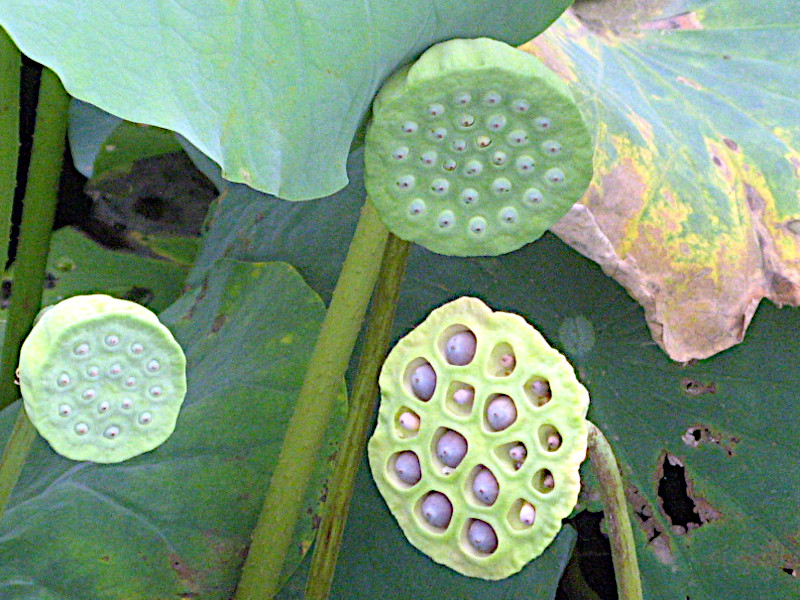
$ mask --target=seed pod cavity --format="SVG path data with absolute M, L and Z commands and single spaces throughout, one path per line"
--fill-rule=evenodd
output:
M 437 377 L 433 367 L 427 361 L 423 361 L 412 368 L 410 375 L 410 387 L 414 395 L 420 400 L 427 401 L 432 397 L 436 389 Z
M 467 441 L 462 434 L 450 429 L 444 431 L 436 443 L 436 455 L 441 462 L 448 467 L 455 468 L 459 465 L 466 455 L 468 447 Z
M 445 348 L 444 352 L 447 362 L 453 365 L 462 366 L 469 364 L 475 356 L 477 341 L 474 333 L 469 330 L 464 330 L 455 333 L 449 336 L 445 344 Z
M 475 519 L 470 523 L 468 530 L 468 538 L 471 545 L 476 551 L 485 554 L 490 554 L 496 551 L 498 544 L 498 539 L 493 527 L 484 521 Z
M 491 505 L 495 503 L 499 493 L 499 485 L 497 480 L 491 471 L 487 467 L 479 466 L 473 480 L 472 489 L 475 496 L 480 503 L 487 505 Z
M 423 500 L 421 506 L 421 512 L 425 521 L 432 526 L 439 529 L 446 529 L 451 521 L 453 510 L 450 500 L 443 494 L 439 492 L 430 492 Z
M 394 471 L 400 481 L 410 486 L 417 484 L 421 478 L 421 467 L 419 459 L 415 453 L 411 451 L 404 451 L 395 455 L 394 466 Z
M 489 428 L 494 431 L 501 431 L 509 427 L 516 421 L 517 415 L 516 407 L 514 402 L 509 396 L 500 394 L 490 400 L 487 406 L 486 413 L 486 418 Z

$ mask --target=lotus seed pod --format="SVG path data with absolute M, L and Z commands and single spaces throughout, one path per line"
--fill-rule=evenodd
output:
M 410 485 L 415 485 L 421 478 L 421 468 L 419 460 L 416 454 L 410 451 L 404 451 L 397 455 L 395 462 L 395 471 L 399 479 L 403 482 Z
M 437 456 L 444 465 L 453 468 L 457 467 L 461 462 L 467 453 L 468 445 L 464 437 L 459 433 L 452 430 L 447 430 L 438 441 L 436 447 Z
M 420 427 L 420 418 L 413 413 L 406 411 L 401 414 L 398 420 L 400 425 L 405 429 L 411 431 L 418 431 Z
M 462 256 L 496 255 L 509 252 L 538 238 L 582 196 L 592 179 L 592 138 L 567 85 L 534 56 L 493 39 L 452 39 L 429 48 L 414 64 L 400 70 L 387 80 L 375 101 L 365 144 L 365 185 L 381 218 L 394 234 L 443 254 Z
M 489 469 L 483 467 L 476 475 L 473 484 L 473 491 L 478 499 L 485 504 L 490 505 L 494 504 L 499 493 L 499 485 L 497 480 Z
M 461 366 L 469 364 L 472 360 L 474 356 L 476 348 L 476 339 L 474 334 L 470 331 L 461 331 L 450 337 L 446 344 L 445 351 L 445 357 L 450 364 Z
M 433 526 L 439 528 L 446 528 L 451 520 L 453 512 L 452 504 L 444 494 L 437 492 L 432 492 L 423 500 L 421 508 L 423 516 L 428 523 Z
M 169 331 L 151 311 L 137 304 L 103 295 L 89 295 L 70 298 L 42 311 L 20 351 L 19 378 L 24 407 L 31 422 L 56 452 L 70 459 L 108 463 L 119 462 L 156 448 L 172 434 L 186 391 L 186 361 L 182 350 Z
M 511 425 L 517 419 L 517 413 L 515 405 L 511 398 L 505 395 L 500 395 L 493 399 L 489 404 L 487 408 L 487 419 L 491 428 L 496 431 L 502 431 Z
M 425 363 L 415 368 L 411 376 L 411 384 L 412 390 L 417 397 L 422 400 L 429 400 L 435 391 L 437 378 L 436 373 L 429 363 Z
M 479 520 L 475 520 L 470 524 L 468 532 L 469 541 L 474 548 L 480 552 L 488 554 L 492 553 L 498 548 L 498 538 L 493 528 L 486 522 Z
M 585 457 L 587 441 L 586 416 L 589 398 L 566 359 L 547 344 L 543 337 L 520 316 L 492 310 L 476 298 L 459 298 L 432 311 L 425 321 L 398 342 L 387 357 L 380 375 L 381 401 L 377 425 L 368 447 L 370 467 L 378 488 L 410 543 L 436 561 L 465 575 L 499 580 L 515 573 L 549 546 L 576 504 L 580 487 L 579 466 Z M 444 495 L 453 509 L 448 526 L 431 531 L 432 525 L 423 514 L 424 493 L 432 490 Z M 465 366 L 451 363 L 446 354 L 446 345 L 456 331 L 472 331 L 476 341 L 474 356 Z M 409 383 L 409 377 L 420 364 L 428 364 L 437 377 L 436 386 L 442 390 L 423 400 Z M 517 415 L 507 427 L 496 430 L 488 424 L 488 406 L 501 397 L 511 402 Z M 420 480 L 404 481 L 397 472 L 398 459 L 407 451 L 418 460 Z M 423 425 L 414 436 L 403 436 L 397 422 L 403 411 L 418 415 Z M 544 409 L 532 383 L 545 381 L 551 402 Z M 497 98 L 472 92 L 459 100 L 474 104 Z M 507 353 L 515 357 L 515 367 L 509 371 L 501 367 L 500 358 Z M 557 451 L 547 450 L 548 438 L 557 431 L 561 438 Z M 489 526 L 494 538 L 479 531 L 485 525 L 477 525 L 473 541 L 468 532 L 477 521 Z M 489 473 L 497 487 L 481 485 Z M 446 116 L 452 107 L 444 104 Z

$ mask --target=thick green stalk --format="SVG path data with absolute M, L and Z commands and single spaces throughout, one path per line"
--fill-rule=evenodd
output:
M 0 461 L 0 520 L 3 517 L 8 500 L 18 480 L 26 459 L 27 455 L 36 436 L 36 431 L 28 418 L 23 406 L 20 405 L 18 415 L 12 432 L 7 442 L 6 448 Z
M 410 244 L 390 234 L 382 264 L 378 284 L 373 301 L 364 346 L 352 394 L 347 424 L 342 444 L 338 452 L 336 466 L 330 485 L 323 519 L 317 534 L 305 595 L 306 600 L 323 600 L 327 598 L 332 582 L 341 542 L 347 519 L 357 471 L 365 449 L 368 432 L 378 395 L 378 376 L 389 346 L 394 316 Z
M 600 486 L 600 492 L 604 508 L 605 521 L 609 536 L 619 600 L 642 600 L 642 589 L 635 544 L 624 491 L 624 486 L 612 448 L 599 428 L 590 422 L 588 438 L 588 455 Z
M 35 130 L 16 256 L 14 264 L 14 277 L 8 317 L 2 349 L 2 363 L 0 367 L 0 409 L 9 405 L 19 397 L 18 389 L 14 382 L 14 376 L 18 361 L 20 345 L 29 331 L 40 308 L 51 231 L 55 215 L 58 188 L 64 153 L 69 98 L 56 74 L 45 68 L 42 72 L 37 109 Z
M 4 268 L 7 257 L 11 227 L 11 221 L 16 183 L 18 154 L 19 150 L 20 79 L 21 59 L 18 49 L 4 30 L 0 27 L 0 271 Z
M 289 422 L 277 464 L 274 470 L 235 596 L 235 600 L 264 600 L 273 596 L 279 589 L 279 579 L 285 558 L 289 553 L 292 539 L 309 483 L 333 409 L 336 396 L 341 386 L 380 269 L 388 232 L 368 199 L 364 207 L 317 340 L 292 417 Z

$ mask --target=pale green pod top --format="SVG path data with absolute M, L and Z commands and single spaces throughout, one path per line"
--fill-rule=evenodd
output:
M 169 331 L 151 311 L 135 303 L 98 294 L 72 297 L 43 310 L 31 332 L 22 345 L 18 373 L 24 407 L 31 422 L 56 452 L 70 459 L 108 463 L 119 462 L 156 448 L 172 434 L 186 391 L 186 360 L 182 350 Z
M 564 215 L 586 190 L 593 174 L 591 135 L 567 85 L 535 57 L 494 39 L 454 39 L 432 46 L 412 66 L 403 68 L 387 80 L 374 102 L 373 115 L 366 137 L 365 154 L 366 190 L 384 222 L 396 236 L 421 244 L 436 253 L 459 256 L 499 255 L 535 240 Z
M 465 575 L 487 579 L 501 579 L 514 574 L 549 545 L 576 504 L 580 487 L 579 466 L 586 456 L 588 392 L 578 381 L 569 362 L 519 315 L 493 311 L 476 298 L 462 297 L 432 311 L 425 321 L 397 343 L 385 361 L 380 377 L 381 401 L 377 426 L 367 448 L 374 481 L 411 544 L 435 560 Z M 454 468 L 442 463 L 437 454 L 438 441 L 451 430 L 467 439 L 467 452 Z M 452 505 L 452 515 L 445 527 L 435 527 L 424 517 L 421 506 L 434 491 L 445 495 Z M 487 406 L 500 395 L 512 399 L 517 414 L 511 424 L 497 432 L 487 420 Z M 469 330 L 477 340 L 472 361 L 460 366 L 460 356 L 448 360 L 448 342 L 454 334 Z M 410 375 L 420 364 L 429 364 L 436 373 L 435 389 L 428 400 L 421 399 L 412 389 Z M 408 461 L 410 451 L 419 459 L 420 477 L 400 479 L 395 461 Z M 404 412 L 416 413 L 420 420 L 419 429 L 410 432 L 397 422 Z M 494 548 L 492 535 L 478 521 L 489 525 L 497 538 L 497 547 L 489 553 L 480 548 Z M 459 395 L 460 403 L 453 398 L 457 391 L 467 389 L 472 393 Z M 493 485 L 483 489 L 495 479 L 498 485 L 496 496 Z M 510 355 L 514 361 L 502 360 Z

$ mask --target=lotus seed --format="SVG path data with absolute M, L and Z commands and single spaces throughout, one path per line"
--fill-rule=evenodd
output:
M 437 378 L 435 371 L 430 364 L 426 362 L 415 368 L 410 379 L 412 391 L 420 400 L 426 401 L 431 398 L 435 390 Z
M 467 92 L 464 92 L 457 95 L 454 100 L 455 104 L 462 106 L 468 105 L 471 101 L 471 94 Z
M 524 203 L 531 205 L 538 204 L 543 200 L 543 196 L 540 190 L 536 188 L 530 188 L 525 191 L 522 199 Z
M 509 372 L 513 371 L 516 365 L 515 356 L 510 353 L 506 353 L 501 356 L 500 361 L 501 366 L 507 371 Z
M 400 415 L 398 420 L 401 427 L 409 431 L 418 431 L 420 427 L 420 418 L 416 414 L 409 412 L 405 412 Z
M 404 190 L 408 190 L 413 188 L 415 183 L 415 177 L 412 175 L 403 175 L 397 179 L 396 184 L 399 189 Z
M 466 140 L 460 139 L 453 141 L 452 146 L 453 150 L 457 152 L 462 152 L 466 149 L 468 144 L 467 144 Z
M 474 520 L 471 524 L 468 531 L 468 538 L 472 546 L 478 551 L 487 554 L 493 553 L 497 548 L 498 542 L 496 534 L 493 528 L 486 522 L 479 520 Z
M 427 166 L 435 164 L 438 157 L 437 153 L 434 151 L 427 151 L 420 156 L 420 160 L 423 164 Z
M 527 112 L 530 108 L 530 103 L 523 99 L 519 99 L 512 102 L 512 109 L 517 112 L 522 113 Z
M 142 344 L 137 342 L 131 345 L 131 352 L 135 354 L 140 354 L 143 352 L 144 348 Z
M 92 365 L 87 368 L 86 372 L 88 377 L 93 378 L 95 378 L 99 376 L 99 371 L 100 373 L 99 367 Z
M 507 428 L 516 420 L 517 414 L 516 408 L 512 399 L 506 395 L 497 395 L 489 404 L 487 408 L 487 419 L 491 428 L 495 431 L 501 431 Z
M 554 488 L 554 478 L 552 474 L 551 473 L 547 473 L 543 478 L 542 487 L 546 489 L 550 490 Z
M 116 426 L 110 426 L 105 430 L 103 434 L 106 438 L 110 439 L 114 439 L 118 436 L 120 431 L 118 427 Z
M 478 148 L 485 148 L 491 145 L 491 138 L 487 136 L 483 135 L 481 135 L 476 138 L 476 144 Z
M 476 475 L 473 484 L 473 491 L 476 497 L 483 503 L 487 505 L 493 505 L 497 498 L 499 493 L 499 485 L 497 480 L 489 469 L 483 467 Z
M 474 390 L 471 388 L 460 388 L 454 392 L 453 396 L 453 400 L 459 405 L 465 405 L 473 401 L 474 397 Z
M 466 454 L 467 450 L 467 440 L 460 434 L 452 430 L 447 430 L 442 436 L 437 443 L 437 455 L 441 462 L 447 466 L 454 468 L 458 466 Z
M 431 190 L 436 193 L 440 194 L 444 193 L 448 190 L 450 185 L 448 180 L 443 178 L 436 178 L 431 184 Z
M 504 165 L 507 161 L 507 153 L 500 151 L 495 151 L 492 156 L 492 163 L 498 166 Z
M 462 201 L 466 204 L 474 204 L 479 199 L 479 195 L 478 191 L 472 188 L 465 188 L 462 192 L 460 197 Z
M 473 360 L 476 349 L 476 338 L 473 332 L 468 330 L 459 332 L 450 337 L 447 342 L 445 348 L 445 356 L 448 362 L 453 365 L 462 366 L 469 364 Z
M 113 347 L 118 345 L 120 341 L 118 336 L 113 334 L 110 335 L 109 335 L 105 338 L 105 342 L 108 346 Z
M 86 400 L 93 400 L 96 396 L 96 391 L 93 389 L 87 389 L 83 394 L 83 398 Z
M 447 497 L 443 494 L 439 492 L 430 492 L 423 501 L 421 508 L 422 514 L 426 521 L 431 525 L 438 528 L 446 528 L 449 524 L 452 517 L 452 505 Z
M 548 382 L 545 380 L 539 380 L 537 379 L 532 382 L 530 386 L 532 392 L 537 396 L 548 399 L 551 398 L 551 389 Z
M 70 382 L 70 378 L 68 374 L 66 373 L 62 373 L 59 377 L 57 381 L 57 385 L 60 387 L 64 387 L 68 385 Z
M 73 351 L 76 355 L 83 356 L 88 354 L 89 350 L 89 345 L 86 343 L 82 343 L 75 347 Z
M 535 126 L 541 130 L 548 130 L 551 126 L 551 122 L 549 118 L 545 117 L 538 117 L 534 120 Z
M 103 401 L 99 403 L 97 408 L 99 413 L 103 414 L 107 412 L 110 408 L 110 404 L 106 401 Z
M 514 446 L 509 450 L 509 454 L 512 460 L 518 461 L 522 461 L 526 458 L 527 454 L 525 446 L 521 444 L 517 444 L 519 445 Z
M 487 224 L 486 221 L 483 217 L 475 217 L 470 220 L 469 224 L 469 228 L 472 233 L 479 235 L 485 232 Z
M 555 451 L 561 446 L 562 440 L 561 436 L 558 432 L 554 432 L 548 436 L 546 443 L 548 451 Z
M 443 127 L 434 128 L 430 133 L 433 138 L 437 140 L 441 140 L 445 138 L 447 134 L 447 130 Z
M 492 188 L 495 193 L 505 193 L 510 191 L 512 186 L 511 182 L 506 178 L 496 178 L 492 184 Z
M 128 398 L 126 398 L 122 400 L 121 405 L 123 409 L 127 409 L 131 408 L 132 404 L 132 400 Z
M 560 153 L 562 149 L 561 144 L 554 140 L 548 140 L 542 143 L 542 149 L 544 153 L 552 155 L 556 155 Z
M 84 435 L 89 432 L 89 427 L 86 423 L 80 422 L 82 423 L 77 423 L 74 427 L 75 432 L 79 435 Z
M 440 228 L 444 229 L 449 227 L 453 225 L 455 221 L 455 217 L 452 211 L 448 210 L 441 212 L 437 221 Z
M 560 169 L 556 168 L 550 168 L 546 173 L 546 177 L 548 181 L 554 184 L 558 184 L 564 181 L 565 175 Z
M 61 404 L 58 409 L 59 415 L 65 417 L 70 415 L 72 411 L 71 407 L 69 405 L 65 404 Z
M 518 157 L 516 161 L 516 167 L 517 171 L 523 174 L 533 171 L 535 164 L 535 162 L 533 158 L 527 155 L 523 155 Z
M 446 476 L 451 475 L 454 471 L 454 469 L 450 467 L 446 466 L 445 466 L 441 468 L 441 473 Z
M 448 159 L 442 165 L 444 169 L 448 171 L 452 171 L 456 169 L 457 165 L 456 161 L 452 159 Z
M 129 388 L 133 388 L 135 386 L 136 382 L 135 378 L 133 377 L 129 377 L 125 380 L 124 385 Z
M 120 364 L 116 363 L 110 366 L 108 371 L 110 376 L 116 376 L 120 374 L 122 370 L 122 368 Z
M 160 370 L 160 364 L 157 359 L 152 359 L 147 363 L 146 368 L 148 372 L 154 373 Z
M 522 503 L 519 514 L 519 518 L 522 523 L 528 526 L 534 525 L 535 517 L 535 510 L 532 504 L 526 501 Z
M 418 128 L 418 124 L 413 121 L 405 121 L 402 126 L 402 131 L 406 133 L 412 133 L 416 132 Z
M 484 102 L 488 105 L 495 105 L 499 103 L 502 99 L 500 95 L 496 92 L 488 92 L 484 97 Z
M 459 118 L 458 123 L 463 127 L 471 127 L 474 123 L 474 117 L 469 114 L 464 114 Z
M 401 146 L 393 151 L 392 156 L 395 160 L 405 160 L 408 156 L 410 149 L 406 146 Z
M 528 136 L 526 132 L 522 130 L 514 130 L 509 134 L 507 138 L 510 144 L 517 146 L 525 145 L 528 141 Z
M 427 111 L 429 115 L 435 117 L 442 115 L 445 111 L 445 107 L 442 104 L 437 103 L 429 105 Z
M 466 163 L 465 174 L 472 176 L 481 173 L 483 166 L 481 162 L 477 160 L 471 160 Z
M 422 199 L 414 199 L 409 205 L 409 214 L 413 216 L 418 215 L 424 213 L 426 209 L 426 205 Z
M 416 454 L 411 451 L 403 451 L 398 454 L 395 461 L 395 472 L 400 480 L 405 483 L 410 485 L 414 485 L 420 481 L 421 477 L 421 468 L 419 460 Z
M 163 392 L 161 387 L 159 386 L 152 386 L 149 391 L 152 396 L 157 397 L 161 396 Z
M 487 124 L 488 128 L 492 130 L 497 131 L 501 130 L 506 125 L 507 121 L 506 117 L 503 115 L 494 115 L 488 119 Z
M 139 423 L 144 425 L 149 424 L 152 420 L 152 414 L 149 412 L 143 412 L 139 417 L 138 419 Z
M 518 215 L 517 210 L 512 207 L 505 207 L 500 211 L 499 216 L 502 221 L 509 224 L 517 222 Z

